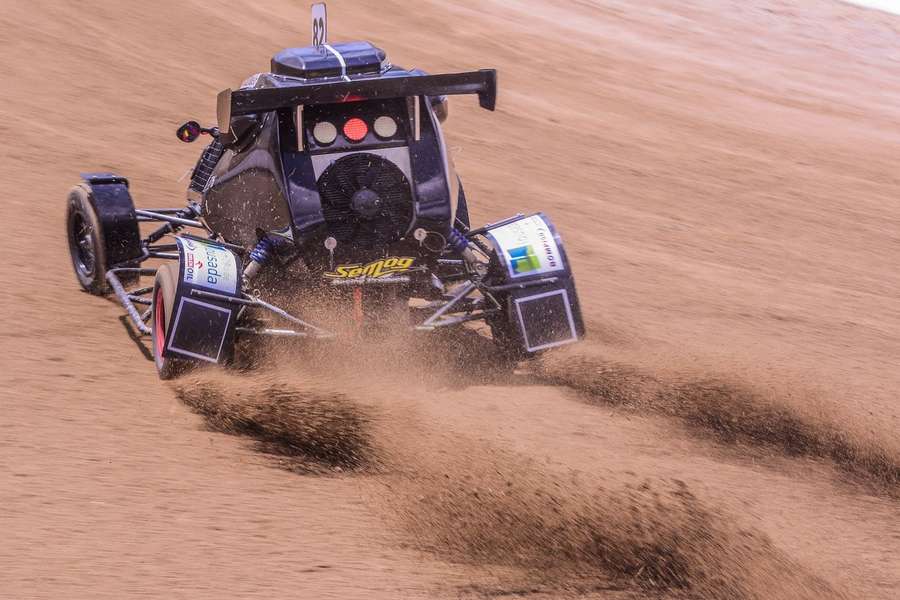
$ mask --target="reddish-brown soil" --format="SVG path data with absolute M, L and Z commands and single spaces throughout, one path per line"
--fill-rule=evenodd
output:
M 3 288 L 0 295 L 0 598 L 413 598 L 506 597 L 896 598 L 900 592 L 900 314 L 900 18 L 827 0 L 495 2 L 329 2 L 332 39 L 367 38 L 387 49 L 394 62 L 435 72 L 497 67 L 502 81 L 498 112 L 479 111 L 473 98 L 454 99 L 446 129 L 476 222 L 543 209 L 563 232 L 591 333 L 588 341 L 514 373 L 489 370 L 480 338 L 466 335 L 427 341 L 398 340 L 384 348 L 286 349 L 271 356 L 272 368 L 246 374 L 207 371 L 166 386 L 129 335 L 116 303 L 79 292 L 69 264 L 63 229 L 64 195 L 80 171 L 111 170 L 127 175 L 139 206 L 178 205 L 199 147 L 178 144 L 173 129 L 186 119 L 214 120 L 214 94 L 267 67 L 271 53 L 308 40 L 306 6 L 292 1 L 225 3 L 200 0 L 54 2 L 3 2 L 0 19 L 0 162 L 6 190 L 0 209 Z

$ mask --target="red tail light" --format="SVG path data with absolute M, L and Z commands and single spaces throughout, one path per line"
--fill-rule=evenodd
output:
M 362 119 L 354 117 L 348 120 L 343 127 L 343 133 L 347 139 L 353 142 L 358 142 L 365 138 L 368 132 L 368 125 Z

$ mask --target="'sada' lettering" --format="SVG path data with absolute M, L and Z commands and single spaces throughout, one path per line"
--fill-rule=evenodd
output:
M 225 249 L 213 244 L 196 241 L 186 238 L 180 238 L 184 252 L 184 273 L 183 278 L 186 283 L 203 286 L 220 292 L 235 293 L 238 284 L 237 263 L 232 254 Z

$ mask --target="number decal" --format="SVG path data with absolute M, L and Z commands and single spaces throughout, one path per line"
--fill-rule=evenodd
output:
M 313 22 L 313 45 L 318 46 L 322 45 L 324 42 L 324 24 L 322 19 L 314 19 Z
M 327 44 L 327 16 L 325 3 L 318 3 L 312 5 L 311 9 L 312 13 L 312 44 L 317 47 Z

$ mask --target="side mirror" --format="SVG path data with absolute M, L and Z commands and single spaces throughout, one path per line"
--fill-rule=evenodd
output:
M 194 142 L 201 134 L 203 132 L 203 128 L 195 121 L 188 121 L 179 127 L 176 133 L 179 140 L 186 143 Z

